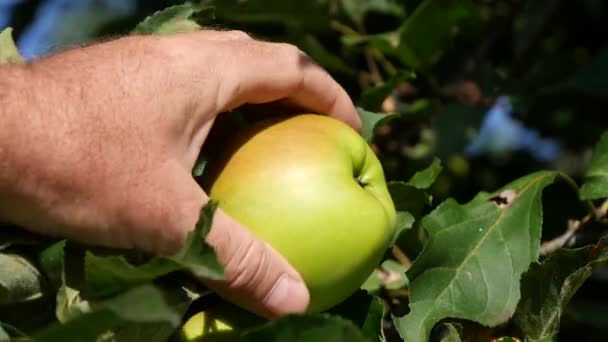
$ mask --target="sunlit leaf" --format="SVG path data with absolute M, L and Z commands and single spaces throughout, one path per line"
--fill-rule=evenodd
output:
M 12 36 L 13 28 L 6 28 L 0 32 L 0 64 L 11 63 L 19 63 L 24 62 L 16 46 Z
M 492 194 L 481 193 L 464 206 L 449 198 L 423 219 L 422 225 L 429 235 L 428 242 L 407 273 L 410 283 L 410 314 L 395 320 L 400 334 L 409 342 L 427 341 L 431 330 L 435 323 L 446 317 L 468 319 L 490 327 L 506 322 L 513 314 L 520 296 L 519 281 L 522 273 L 526 271 L 531 263 L 537 260 L 539 253 L 542 218 L 542 190 L 559 176 L 556 172 L 542 171 L 518 179 Z
M 406 183 L 418 189 L 428 189 L 434 182 L 443 169 L 441 162 L 439 158 L 434 158 L 430 166 L 423 170 L 416 172 L 412 178 Z
M 38 298 L 43 295 L 44 279 L 34 264 L 29 260 L 21 255 L 12 253 L 0 253 L 0 305 L 3 305 L 31 300 Z
M 373 140 L 376 127 L 386 122 L 391 119 L 395 118 L 397 115 L 393 114 L 377 113 L 366 110 L 362 108 L 357 108 L 360 117 L 362 122 L 362 131 L 361 133 L 364 139 L 369 143 Z
M 213 17 L 213 8 L 197 5 L 189 2 L 187 3 L 166 8 L 148 17 L 136 26 L 132 33 L 135 34 L 173 34 L 181 32 L 188 32 L 197 31 L 202 29 L 201 22 L 212 19 Z
M 169 306 L 159 290 L 149 285 L 145 285 L 140 287 L 134 288 L 115 297 L 99 303 L 88 313 L 80 315 L 62 324 L 55 324 L 40 332 L 34 340 L 39 341 L 94 341 L 101 335 L 112 329 L 128 323 L 143 323 L 147 322 L 154 323 L 166 322 L 176 328 L 180 321 L 180 317 L 176 311 Z

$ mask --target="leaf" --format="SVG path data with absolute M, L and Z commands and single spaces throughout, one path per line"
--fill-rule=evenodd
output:
M 446 200 L 422 220 L 422 227 L 430 234 L 426 245 L 407 273 L 410 284 L 410 314 L 395 319 L 397 330 L 407 342 L 427 341 L 433 324 L 447 317 L 471 320 L 487 326 L 494 326 L 506 322 L 513 314 L 520 296 L 519 282 L 521 275 L 539 255 L 542 220 L 542 190 L 557 178 L 558 172 L 540 171 L 518 179 L 492 194 L 481 193 L 468 203 L 462 205 L 451 199 Z
M 371 341 L 385 341 L 383 326 L 383 319 L 387 309 L 385 304 L 382 300 L 377 297 L 373 297 L 364 322 L 361 328 L 362 333 Z
M 113 338 L 117 341 L 133 341 L 162 342 L 169 341 L 169 339 L 175 332 L 175 327 L 173 323 L 169 322 L 141 322 L 137 323 L 132 323 L 113 330 L 114 335 Z M 190 296 L 187 290 L 173 283 L 169 283 L 160 288 L 167 303 L 180 317 L 184 316 L 195 298 Z
M 359 107 L 357 109 L 361 119 L 362 123 L 362 137 L 369 143 L 371 143 L 373 139 L 376 127 L 397 116 L 398 115 L 393 114 L 377 113 L 368 111 Z
M 331 51 L 324 46 L 316 36 L 307 33 L 299 35 L 292 33 L 290 35 L 285 37 L 284 40 L 288 41 L 297 46 L 301 49 L 317 63 L 329 71 L 351 76 L 355 75 L 358 72 L 351 66 L 340 56 Z
M 206 205 L 201 208 L 199 219 L 194 230 L 190 233 L 186 242 L 181 251 L 174 256 L 169 257 L 169 259 L 185 267 L 197 277 L 216 280 L 222 279 L 224 275 L 224 270 L 217 259 L 217 255 L 213 247 L 208 244 L 205 239 L 211 228 L 214 214 L 217 208 L 217 202 L 210 200 Z
M 266 324 L 259 328 L 252 330 L 244 335 L 243 341 L 261 341 L 286 342 L 299 341 L 304 342 L 308 341 L 313 342 L 319 341 L 332 342 L 370 342 L 355 325 L 351 322 L 335 316 L 323 315 L 309 315 L 305 316 L 293 315 L 288 315 L 272 322 Z
M 584 200 L 591 200 L 603 198 L 608 198 L 608 130 L 601 137 L 595 148 L 590 165 L 584 177 L 584 181 L 579 191 L 580 198 Z
M 424 209 L 431 204 L 431 197 L 423 191 L 405 182 L 397 182 L 393 181 L 388 183 L 388 189 L 397 212 L 397 217 L 394 235 L 390 245 L 393 245 L 398 240 L 402 233 L 412 228 L 417 218 L 419 218 L 422 214 Z
M 398 211 L 396 218 L 395 230 L 391 242 L 388 246 L 393 246 L 398 240 L 402 233 L 410 229 L 414 226 L 415 220 L 414 216 L 410 212 L 404 211 Z
M 343 36 L 343 42 L 346 46 L 366 43 L 389 55 L 397 57 L 405 64 L 417 71 L 425 71 L 437 61 L 455 33 L 467 26 L 478 27 L 481 21 L 474 4 L 469 0 L 454 0 L 450 1 L 440 0 L 424 0 L 405 21 L 401 27 L 394 31 L 364 36 L 357 36 L 347 35 Z
M 164 35 L 173 34 L 181 32 L 192 32 L 200 30 L 203 27 L 199 24 L 213 16 L 213 9 L 209 7 L 205 7 L 191 3 L 185 3 L 185 4 L 168 7 L 151 15 L 138 24 L 132 32 L 132 34 L 159 34 Z
M 559 331 L 561 317 L 569 302 L 572 297 L 592 273 L 593 269 L 600 264 L 608 261 L 608 247 L 604 238 L 596 245 L 588 246 L 572 250 L 562 249 L 555 252 L 547 259 L 541 263 L 534 263 L 521 279 L 522 296 L 514 316 L 514 321 L 528 341 L 553 340 Z
M 402 18 L 405 16 L 405 11 L 403 7 L 394 0 L 377 0 L 373 1 L 365 0 L 341 0 L 340 2 L 345 13 L 349 16 L 352 21 L 360 25 L 363 24 L 363 20 L 366 14 L 371 11 L 383 14 L 391 15 Z
M 128 262 L 125 257 L 120 255 L 104 256 L 98 256 L 87 250 L 85 260 L 85 273 L 86 281 L 90 290 L 97 296 L 104 296 L 117 293 L 130 287 L 148 282 L 172 272 L 184 268 L 180 264 L 164 258 L 155 258 L 141 265 L 134 265 Z
M 403 81 L 414 78 L 416 74 L 409 72 L 401 71 L 390 77 L 387 81 L 380 85 L 364 89 L 358 102 L 359 106 L 368 110 L 376 111 L 380 111 L 383 103 L 395 90 Z
M 9 27 L 1 31 L 0 32 L 0 64 L 22 63 L 23 59 L 20 54 L 16 46 L 12 36 L 13 29 Z
M 412 178 L 406 183 L 418 189 L 428 189 L 434 182 L 438 176 L 441 172 L 443 167 L 442 167 L 440 159 L 435 157 L 433 161 L 430 166 L 425 169 L 421 171 L 416 172 Z
M 21 255 L 13 253 L 0 253 L 0 305 L 27 301 L 39 298 L 43 295 L 44 279 L 33 263 Z
M 38 333 L 35 339 L 37 341 L 94 341 L 102 334 L 113 328 L 129 323 L 157 323 L 168 322 L 173 328 L 177 327 L 180 321 L 180 315 L 168 305 L 161 291 L 149 284 L 132 289 L 117 296 L 95 305 L 90 312 L 74 318 L 62 324 L 55 324 Z
M 221 279 L 223 275 L 223 269 L 218 261 L 214 250 L 205 240 L 205 236 L 209 232 L 213 216 L 217 206 L 215 202 L 211 201 L 202 208 L 196 227 L 190 234 L 182 250 L 173 256 L 152 258 L 141 264 L 135 265 L 126 259 L 124 255 L 111 255 L 107 256 L 95 255 L 92 251 L 87 251 L 84 260 L 87 289 L 97 296 L 105 296 L 117 293 L 134 286 L 143 284 L 179 270 L 187 270 L 199 277 L 210 279 Z

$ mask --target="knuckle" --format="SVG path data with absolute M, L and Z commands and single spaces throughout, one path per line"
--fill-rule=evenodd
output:
M 236 40 L 242 40 L 251 39 L 251 36 L 245 32 L 244 31 L 236 30 L 229 30 L 231 31 L 226 31 L 225 34 L 229 37 Z
M 263 296 L 264 289 L 260 288 L 265 282 L 266 277 L 269 275 L 270 267 L 268 250 L 263 243 L 257 240 L 252 240 L 243 243 L 228 263 L 226 267 L 226 279 L 230 287 L 251 292 L 252 296 L 259 297 Z

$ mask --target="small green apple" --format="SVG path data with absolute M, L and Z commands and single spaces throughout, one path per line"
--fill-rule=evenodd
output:
M 180 329 L 181 336 L 183 341 L 202 341 L 205 336 L 209 339 L 214 335 L 221 335 L 225 333 L 229 334 L 233 331 L 233 327 L 221 320 L 210 316 L 207 312 L 201 311 L 190 317 Z
M 177 341 L 186 342 L 234 342 L 242 340 L 241 335 L 248 330 L 256 327 L 265 323 L 264 319 L 249 312 L 231 303 L 222 300 L 214 305 L 207 305 L 191 316 L 187 317 L 184 323 L 179 330 L 179 335 Z
M 311 294 L 310 312 L 321 312 L 341 302 L 356 291 L 379 263 L 393 235 L 396 218 L 396 212 L 386 184 L 382 166 L 367 142 L 351 127 L 342 122 L 327 116 L 312 114 L 301 114 L 272 119 L 250 126 L 229 144 L 221 157 L 208 162 L 202 184 L 212 199 L 217 200 L 219 207 L 281 253 L 302 276 Z

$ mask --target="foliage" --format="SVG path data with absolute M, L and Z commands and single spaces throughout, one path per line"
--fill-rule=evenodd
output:
M 589 0 L 574 4 L 556 0 L 537 1 L 409 0 L 214 1 L 208 0 L 165 8 L 122 34 L 171 34 L 213 27 L 246 30 L 258 38 L 295 43 L 334 75 L 355 99 L 364 126 L 362 134 L 382 160 L 398 215 L 397 232 L 380 266 L 351 298 L 323 315 L 292 315 L 273 322 L 233 320 L 239 339 L 277 341 L 550 341 L 567 338 L 572 326 L 601 325 L 608 316 L 589 315 L 575 299 L 590 281 L 606 286 L 602 277 L 608 250 L 604 237 L 608 210 L 608 130 L 603 111 L 607 103 L 608 47 L 601 38 L 606 6 L 601 1 Z M 0 339 L 129 341 L 134 340 L 165 341 L 178 339 L 177 329 L 195 312 L 210 309 L 209 302 L 218 301 L 221 308 L 231 307 L 199 284 L 195 276 L 222 277 L 213 250 L 203 242 L 215 207 L 213 203 L 202 209 L 200 223 L 183 251 L 170 258 L 151 258 L 131 252 L 88 249 L 68 241 L 50 241 L 6 225 L 0 233 Z M 21 62 L 9 29 L 0 33 L 0 63 Z M 600 31 L 588 39 L 581 39 L 578 24 L 586 19 Z M 204 173 L 204 164 L 193 173 Z M 594 302 L 598 294 L 588 293 Z

